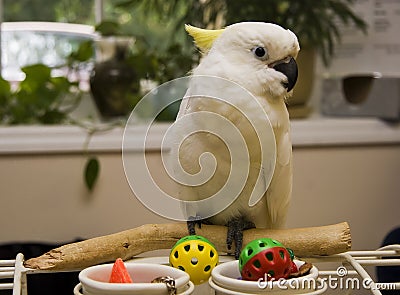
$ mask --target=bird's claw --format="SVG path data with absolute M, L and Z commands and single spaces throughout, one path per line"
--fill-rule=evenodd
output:
M 246 220 L 242 217 L 238 217 L 230 220 L 227 225 L 228 229 L 227 235 L 227 239 L 226 241 L 228 250 L 232 250 L 232 243 L 235 242 L 235 250 L 234 254 L 236 259 L 240 258 L 239 257 L 243 242 L 243 230 L 249 229 L 255 227 L 254 223 Z
M 190 235 L 195 235 L 196 233 L 195 228 L 197 224 L 198 228 L 202 228 L 201 227 L 203 221 L 202 218 L 198 215 L 194 216 L 190 216 L 187 221 L 187 226 L 189 234 Z

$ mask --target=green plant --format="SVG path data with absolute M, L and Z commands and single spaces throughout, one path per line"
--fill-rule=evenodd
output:
M 313 0 L 269 0 L 267 5 L 260 5 L 265 2 L 258 0 L 240 0 L 238 1 L 230 1 L 227 5 L 226 19 L 229 23 L 241 21 L 250 19 L 255 20 L 267 20 L 281 25 L 292 30 L 298 36 L 301 47 L 313 47 L 319 50 L 325 64 L 327 65 L 334 52 L 335 44 L 340 43 L 341 39 L 340 24 L 343 24 L 347 26 L 352 25 L 357 29 L 366 33 L 367 27 L 365 22 L 352 11 L 351 6 L 355 1 L 353 0 L 321 0 L 317 1 Z
M 88 134 L 84 148 L 87 159 L 84 170 L 84 178 L 86 186 L 90 191 L 94 188 L 100 172 L 100 163 L 97 157 L 87 152 L 89 143 L 94 133 L 107 131 L 124 123 L 117 120 L 101 126 L 89 126 L 70 117 L 70 113 L 78 106 L 84 94 L 79 87 L 78 82 L 69 80 L 66 76 L 54 77 L 52 73 L 52 68 L 43 64 L 36 64 L 23 67 L 22 70 L 26 78 L 14 87 L 0 76 L 0 124 L 7 125 L 36 124 L 75 124 L 85 129 Z M 182 53 L 182 47 L 178 44 L 173 44 L 165 51 L 159 51 L 148 46 L 148 42 L 145 36 L 136 36 L 136 41 L 134 49 L 129 57 L 128 62 L 138 75 L 138 79 L 150 79 L 159 84 L 184 75 L 188 72 L 194 62 L 193 57 Z M 77 50 L 72 52 L 67 58 L 65 65 L 59 66 L 66 69 L 68 73 L 78 73 L 82 66 L 93 59 L 94 49 L 92 40 L 81 43 Z M 119 24 L 106 21 L 96 27 L 104 35 L 122 35 Z M 174 119 L 177 109 L 176 105 L 161 112 L 157 119 L 169 121 Z
M 293 31 L 299 38 L 302 47 L 311 46 L 319 50 L 325 64 L 328 64 L 334 52 L 334 47 L 341 39 L 341 34 L 339 28 L 341 23 L 345 25 L 353 25 L 357 29 L 366 33 L 367 27 L 365 22 L 351 10 L 351 6 L 356 0 L 260 0 L 237 0 L 233 1 L 223 0 L 210 0 L 206 1 L 192 0 L 173 0 L 169 1 L 157 0 L 126 0 L 120 2 L 117 6 L 129 9 L 142 6 L 143 11 L 158 13 L 160 20 L 176 18 L 176 31 L 186 23 L 191 23 L 198 26 L 213 28 L 241 21 L 260 21 L 276 23 Z
M 24 67 L 22 70 L 26 76 L 24 80 L 20 82 L 16 89 L 12 88 L 9 82 L 0 77 L 0 123 L 8 125 L 25 124 L 56 124 L 63 123 L 68 119 L 68 114 L 76 108 L 82 98 L 82 94 L 79 89 L 77 82 L 71 82 L 65 77 L 52 77 L 51 72 L 51 68 L 42 64 L 37 64 Z
M 192 52 L 184 52 L 184 46 L 177 42 L 171 42 L 162 49 L 151 44 L 150 38 L 149 34 L 135 34 L 135 41 L 125 60 L 134 72 L 138 80 L 151 80 L 154 84 L 159 85 L 165 82 L 187 75 L 193 66 L 198 61 L 199 55 Z M 118 23 L 110 20 L 104 20 L 96 26 L 96 31 L 103 36 L 127 36 L 127 29 Z M 179 107 L 177 103 L 166 108 L 156 119 L 159 121 L 170 121 L 175 119 Z M 133 100 L 133 107 L 137 102 L 145 94 L 142 90 Z
M 25 79 L 16 85 L 14 85 L 0 77 L 0 124 L 6 125 L 39 124 L 51 125 L 52 124 L 76 124 L 86 129 L 88 133 L 87 142 L 85 146 L 86 151 L 90 138 L 94 133 L 99 131 L 99 128 L 93 128 L 71 118 L 70 114 L 79 105 L 84 93 L 79 87 L 79 81 L 72 81 L 65 76 L 54 77 L 52 74 L 52 68 L 43 64 L 35 64 L 26 66 L 21 69 L 25 75 Z M 79 48 L 68 56 L 66 64 L 62 66 L 66 69 L 68 73 L 74 72 L 78 74 L 78 69 L 92 58 L 93 54 L 93 49 L 91 41 L 81 43 Z M 92 190 L 99 174 L 100 166 L 98 159 L 92 155 L 87 154 L 88 158 L 84 171 L 84 178 L 87 189 Z
M 193 51 L 185 52 L 182 44 L 175 41 L 171 42 L 162 50 L 158 47 L 151 45 L 150 36 L 147 34 L 134 34 L 135 41 L 132 52 L 130 54 L 128 60 L 129 65 L 135 70 L 139 79 L 148 79 L 152 80 L 158 84 L 161 84 L 176 78 L 184 76 L 189 72 L 194 64 L 198 61 L 199 55 Z M 124 36 L 128 30 L 118 23 L 110 20 L 105 20 L 96 25 L 96 31 L 100 33 L 103 36 Z
M 90 126 L 79 122 L 74 122 L 83 128 L 87 131 L 87 136 L 84 144 L 84 148 L 85 154 L 87 158 L 83 172 L 83 176 L 86 187 L 91 192 L 94 188 L 99 176 L 101 167 L 100 162 L 97 156 L 90 153 L 88 149 L 89 145 L 91 139 L 95 133 L 106 132 L 124 124 L 124 121 L 118 120 L 102 125 L 98 126 L 94 125 Z
M 57 69 L 62 69 L 65 75 L 54 76 L 52 72 L 55 68 L 50 67 L 44 64 L 39 64 L 27 65 L 21 69 L 25 76 L 24 80 L 18 83 L 11 83 L 5 80 L 0 75 L 0 124 L 7 125 L 30 124 L 57 124 L 70 123 L 71 121 L 69 114 L 78 107 L 84 93 L 79 87 L 79 76 L 79 72 L 83 65 L 89 61 L 93 55 L 93 50 L 92 41 L 85 41 L 80 44 L 79 48 L 68 56 L 65 64 L 57 66 Z M 78 79 L 71 80 L 68 76 L 76 76 Z

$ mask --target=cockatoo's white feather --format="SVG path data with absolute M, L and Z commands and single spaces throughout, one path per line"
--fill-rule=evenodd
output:
M 218 31 L 213 42 L 206 38 L 207 42 L 202 43 L 210 45 L 198 66 L 193 71 L 193 75 L 202 75 L 215 76 L 230 80 L 240 85 L 249 91 L 257 100 L 268 116 L 274 131 L 276 146 L 276 163 L 272 179 L 268 184 L 263 181 L 256 182 L 257 176 L 268 172 L 269 167 L 265 167 L 261 160 L 258 140 L 248 121 L 230 106 L 217 100 L 188 98 L 183 100 L 180 109 L 177 120 L 187 114 L 203 110 L 220 114 L 235 124 L 245 138 L 250 157 L 250 172 L 245 186 L 242 192 L 235 202 L 218 214 L 209 219 L 212 223 L 225 225 L 232 217 L 243 216 L 258 227 L 278 228 L 284 225 L 292 189 L 292 148 L 290 136 L 290 126 L 288 113 L 285 103 L 286 98 L 292 93 L 287 91 L 288 76 L 274 68 L 276 64 L 284 62 L 291 58 L 296 58 L 299 50 L 299 45 L 296 37 L 292 32 L 274 24 L 254 22 L 245 22 L 228 26 L 222 31 Z M 181 199 L 192 200 L 206 198 L 223 186 L 229 173 L 230 165 L 229 149 L 216 137 L 211 134 L 201 133 L 189 136 L 180 147 L 179 156 L 182 166 L 188 173 L 197 173 L 200 169 L 198 157 L 205 152 L 210 152 L 215 157 L 218 164 L 215 174 L 210 180 L 208 184 L 197 187 L 186 187 L 180 191 Z M 232 104 L 239 108 L 251 113 L 254 105 L 248 104 L 245 97 L 237 97 L 233 93 Z M 249 198 L 253 190 L 264 191 L 269 183 L 269 185 L 263 198 L 255 206 L 249 207 Z M 261 58 L 255 56 L 254 49 L 260 46 L 266 50 L 266 56 Z M 211 83 L 204 85 L 191 85 L 191 87 L 205 87 L 216 88 L 221 87 L 216 79 L 215 84 Z M 253 119 L 256 124 L 267 124 L 265 117 L 260 116 Z M 204 127 L 205 122 L 195 121 L 190 123 L 200 130 Z M 230 90 L 220 88 L 221 92 Z M 188 93 L 192 92 L 189 87 Z

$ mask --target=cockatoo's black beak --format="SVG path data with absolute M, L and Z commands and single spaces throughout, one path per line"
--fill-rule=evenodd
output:
M 292 56 L 288 61 L 286 60 L 273 66 L 274 69 L 284 74 L 287 78 L 287 82 L 283 83 L 284 87 L 287 88 L 287 92 L 291 91 L 294 87 L 296 83 L 298 75 L 298 69 L 297 64 L 294 58 Z

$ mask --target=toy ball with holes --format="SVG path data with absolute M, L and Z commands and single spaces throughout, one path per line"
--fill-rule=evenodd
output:
M 281 278 L 287 278 L 293 270 L 293 252 L 289 249 L 285 248 L 280 242 L 269 238 L 263 238 L 259 239 L 255 239 L 246 245 L 241 252 L 239 259 L 239 269 L 243 280 L 257 281 L 261 278 L 269 280 L 273 279 L 277 280 Z
M 206 282 L 209 278 L 212 270 L 218 263 L 218 254 L 213 244 L 207 239 L 198 235 L 192 235 L 181 238 L 173 247 L 170 252 L 169 261 L 171 266 L 182 270 L 189 274 L 191 281 L 196 285 Z

